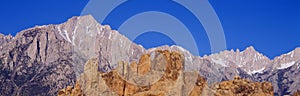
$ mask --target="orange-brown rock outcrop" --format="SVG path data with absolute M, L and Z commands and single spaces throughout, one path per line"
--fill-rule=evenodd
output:
M 215 96 L 272 96 L 274 95 L 273 91 L 274 92 L 272 84 L 269 82 L 261 82 L 263 83 L 257 82 L 253 82 L 246 79 L 243 79 L 238 76 L 237 76 L 233 79 L 235 80 L 225 81 L 218 83 L 213 84 L 211 88 L 214 90 L 216 90 L 216 92 Z
M 97 59 L 91 59 L 85 64 L 84 68 L 84 72 L 78 79 L 75 88 L 69 87 L 58 92 L 59 96 L 71 95 L 72 96 L 82 96 L 83 94 L 87 96 L 214 96 L 270 96 L 274 95 L 273 91 L 273 87 L 271 83 L 267 82 L 252 82 L 246 79 L 243 79 L 237 76 L 233 79 L 235 80 L 225 81 L 208 85 L 205 78 L 198 75 L 198 72 L 188 71 L 184 71 L 184 57 L 181 53 L 177 52 L 171 52 L 167 50 L 158 50 L 154 53 L 151 53 L 142 55 L 138 63 L 134 61 L 129 64 L 126 62 L 120 61 L 117 68 L 109 72 L 98 72 L 98 63 Z
M 206 85 L 206 80 L 202 77 L 199 76 L 197 72 L 184 72 L 183 68 L 184 58 L 182 54 L 177 52 L 174 52 L 158 50 L 154 53 L 150 54 L 146 54 L 141 57 L 138 63 L 132 61 L 130 65 L 126 62 L 119 62 L 119 66 L 115 70 L 105 73 L 99 72 L 97 68 L 98 64 L 97 59 L 90 59 L 84 67 L 84 73 L 77 79 L 77 84 L 81 86 L 83 94 L 89 96 L 101 96 L 99 95 L 107 96 L 105 95 L 114 96 L 163 96 L 170 95 L 174 96 L 179 95 L 186 96 L 191 95 L 189 96 L 200 95 L 202 90 Z M 68 91 L 65 91 L 69 88 L 60 91 L 58 95 L 62 96 L 66 94 L 72 94 Z

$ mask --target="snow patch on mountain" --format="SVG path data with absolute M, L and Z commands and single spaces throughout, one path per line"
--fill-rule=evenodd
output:
M 225 61 L 220 59 L 213 59 L 211 60 L 217 64 L 221 65 L 225 67 L 229 67 L 225 64 Z
M 294 61 L 287 63 L 283 64 L 279 65 L 281 66 L 276 69 L 285 69 L 290 67 L 294 65 L 295 63 L 295 61 Z
M 69 36 L 66 29 L 63 30 L 63 31 L 66 38 L 68 42 L 72 43 L 70 38 L 69 37 Z
M 263 73 L 263 72 L 265 69 L 265 67 L 262 68 L 257 70 L 255 70 L 248 72 L 247 73 L 251 75 L 257 73 Z

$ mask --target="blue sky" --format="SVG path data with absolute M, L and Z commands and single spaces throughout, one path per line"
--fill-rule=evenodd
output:
M 258 51 L 271 58 L 290 51 L 297 47 L 300 47 L 300 0 L 209 0 L 209 1 L 215 10 L 222 24 L 225 34 L 227 42 L 227 49 L 244 49 L 249 46 L 254 46 Z M 25 29 L 30 28 L 36 25 L 57 24 L 64 22 L 69 18 L 80 15 L 82 10 L 88 2 L 88 0 L 15 0 L 2 0 L 0 3 L 0 10 L 1 14 L 0 23 L 0 32 L 3 34 L 12 34 L 14 35 L 18 32 Z M 123 10 L 119 10 L 115 11 L 116 15 L 112 14 L 110 19 L 108 19 L 103 23 L 110 24 L 115 30 L 119 24 L 121 23 L 122 19 L 119 14 L 126 15 L 132 14 L 136 11 L 140 11 L 143 9 L 153 9 L 160 10 L 161 6 L 169 5 L 164 3 L 150 3 L 142 4 L 136 0 L 131 0 L 133 5 L 144 5 L 130 11 L 126 11 L 129 7 L 123 7 Z M 148 48 L 165 44 L 170 45 L 175 43 L 172 40 L 165 36 L 160 34 L 155 34 L 159 32 L 150 32 L 139 37 L 134 41 L 143 45 Z M 198 24 L 188 17 L 193 15 L 185 14 L 184 10 L 169 11 L 170 12 L 178 15 L 179 18 L 185 18 L 181 20 L 188 23 L 185 25 L 192 26 L 193 30 L 204 30 L 200 27 L 194 27 Z M 206 54 L 210 54 L 210 49 L 206 34 L 204 31 L 198 34 L 202 35 L 196 39 L 200 43 L 201 49 L 200 55 Z M 158 40 L 153 40 L 154 38 Z

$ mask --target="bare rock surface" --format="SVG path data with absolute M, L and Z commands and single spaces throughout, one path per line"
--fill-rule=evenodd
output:
M 227 81 L 223 81 L 219 83 L 215 84 L 213 84 L 212 89 L 215 90 L 216 90 L 216 96 L 274 96 L 273 89 L 273 87 L 271 83 L 269 82 L 261 82 L 263 83 L 257 82 L 253 82 L 246 79 L 243 79 L 238 76 L 237 75 L 234 79 L 234 80 Z
M 187 95 L 193 96 L 202 94 L 201 90 L 206 86 L 206 80 L 194 71 L 195 72 L 183 71 L 184 56 L 177 52 L 172 52 L 165 50 L 166 51 L 157 50 L 155 55 L 150 62 L 155 61 L 151 64 L 158 64 L 155 66 L 149 66 L 149 54 L 145 54 L 140 58 L 139 63 L 139 68 L 144 69 L 152 69 L 147 73 L 141 73 L 134 71 L 136 67 L 132 67 L 129 65 L 122 62 L 123 66 L 118 66 L 116 69 L 109 72 L 101 72 L 97 70 L 98 63 L 97 59 L 91 59 L 86 63 L 84 68 L 84 72 L 78 79 L 77 83 L 81 88 L 84 95 L 89 96 L 108 96 L 106 95 L 113 96 L 165 96 L 169 95 L 176 96 L 189 96 Z M 138 77 L 143 75 L 156 75 L 152 77 L 158 77 L 156 78 L 149 78 L 145 79 Z M 60 93 L 66 93 L 64 88 Z M 128 78 L 133 78 L 133 80 L 128 80 Z M 164 74 L 156 74 L 160 72 Z M 165 64 L 159 64 L 163 62 Z
M 274 96 L 273 85 L 269 82 L 253 82 L 247 79 L 243 79 L 239 76 L 235 76 L 234 80 L 218 82 L 208 85 L 204 77 L 200 76 L 198 72 L 192 71 L 187 71 L 183 69 L 184 58 L 182 54 L 175 52 L 157 50 L 155 57 L 151 60 L 157 62 L 151 64 L 158 64 L 156 67 L 165 67 L 165 70 L 158 70 L 147 65 L 144 63 L 149 63 L 148 54 L 143 54 L 139 61 L 140 68 L 147 69 L 151 69 L 149 73 L 141 74 L 136 71 L 132 71 L 132 69 L 137 71 L 136 67 L 131 67 L 127 63 L 119 62 L 124 66 L 119 66 L 115 69 L 109 72 L 99 72 L 97 69 L 98 64 L 97 59 L 90 59 L 85 66 L 84 71 L 81 75 L 76 84 L 73 90 L 71 85 L 64 89 L 59 92 L 58 96 L 65 96 L 65 94 L 79 94 L 75 96 L 84 96 L 82 95 L 91 96 L 156 96 Z M 154 75 L 159 76 L 156 78 L 140 78 L 134 75 Z M 130 82 L 129 78 L 138 78 L 133 80 L 136 82 Z M 154 71 L 162 71 L 163 75 L 158 74 Z M 164 62 L 166 64 L 160 64 L 156 61 Z M 81 90 L 77 89 L 81 88 Z

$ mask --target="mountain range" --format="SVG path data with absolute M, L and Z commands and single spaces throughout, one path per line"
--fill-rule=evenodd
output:
M 150 54 L 149 56 L 157 50 L 168 50 L 181 52 L 184 56 L 183 70 L 190 71 L 196 71 L 207 80 L 209 84 L 222 81 L 234 79 L 235 75 L 257 82 L 261 82 L 266 81 L 271 82 L 274 88 L 274 95 L 279 96 L 291 94 L 295 93 L 300 87 L 300 47 L 286 54 L 276 57 L 272 60 L 257 51 L 251 46 L 242 51 L 238 50 L 228 50 L 202 57 L 198 56 L 194 56 L 187 50 L 179 46 L 162 46 L 154 48 L 146 49 L 142 46 L 134 43 L 117 31 L 111 29 L 109 25 L 101 25 L 90 15 L 82 16 L 70 18 L 67 22 L 61 24 L 38 26 L 21 31 L 15 36 L 7 35 L 7 36 L 0 34 L 0 95 L 8 96 L 9 95 L 18 96 L 22 95 L 29 96 L 51 96 L 56 95 L 59 90 L 64 88 L 68 85 L 75 85 L 76 80 L 84 71 L 84 66 L 87 61 L 92 58 L 96 58 L 99 72 L 110 72 L 118 67 L 120 61 L 131 62 L 138 61 L 143 54 Z

